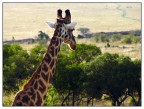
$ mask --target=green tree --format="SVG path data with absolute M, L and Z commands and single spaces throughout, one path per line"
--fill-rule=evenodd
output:
M 39 31 L 38 38 L 41 40 L 45 39 L 48 40 L 49 38 L 49 36 L 45 33 L 43 31 Z
M 49 89 L 44 102 L 44 106 L 55 106 L 59 103 L 58 100 L 59 102 L 59 97 L 58 93 L 56 89 L 52 84 Z
M 89 28 L 80 28 L 76 30 L 80 31 L 83 35 L 89 32 L 90 31 Z
M 107 91 L 106 90 L 108 86 L 106 84 L 110 82 L 111 78 L 112 71 L 116 68 L 113 67 L 118 64 L 117 63 L 115 59 L 119 56 L 117 54 L 111 55 L 107 53 L 105 53 L 105 54 L 97 56 L 96 58 L 85 66 L 85 72 L 87 75 L 87 80 L 86 91 L 89 96 L 93 98 L 91 99 L 95 98 L 100 99 L 103 93 Z
M 102 94 L 105 94 L 109 95 L 112 101 L 112 105 L 117 106 L 115 105 L 120 106 L 127 97 L 130 96 L 130 92 L 131 93 L 133 97 L 135 93 L 132 93 L 139 89 L 139 96 L 140 94 L 140 87 L 141 83 L 139 79 L 140 77 L 140 65 L 136 67 L 133 63 L 133 61 L 128 57 L 124 56 L 120 56 L 116 54 L 112 54 L 106 53 L 102 55 L 100 55 L 98 56 L 85 67 L 85 71 L 87 75 L 88 79 L 87 86 L 87 94 L 93 98 L 100 98 Z M 136 102 L 140 102 L 142 100 L 140 99 Z
M 132 97 L 133 105 L 137 106 L 141 106 L 141 60 L 136 59 L 136 61 L 135 59 L 132 63 L 131 72 L 129 72 L 128 77 L 130 81 L 127 83 L 128 87 L 128 92 L 129 96 L 131 96 Z
M 130 35 L 125 35 L 124 37 L 123 35 L 122 43 L 131 44 L 132 43 L 132 39 Z
M 23 50 L 18 44 L 14 44 L 10 45 L 5 44 L 3 47 L 4 48 L 3 51 L 4 58 L 2 59 L 4 60 L 3 67 L 3 85 L 4 91 L 12 90 L 14 89 L 18 89 L 19 83 L 20 85 L 21 80 L 27 77 L 29 73 L 29 65 L 27 60 L 29 57 L 29 56 L 26 50 Z
M 115 34 L 111 35 L 111 39 L 113 42 L 118 41 L 120 41 L 122 37 L 122 34 L 118 33 L 119 34 Z
M 94 35 L 96 43 L 97 42 L 109 42 L 110 37 L 105 33 L 100 33 L 95 35 Z
M 72 58 L 73 63 L 78 63 L 79 64 L 83 62 L 88 62 L 92 60 L 93 59 L 95 59 L 93 58 L 101 54 L 101 52 L 100 48 L 97 47 L 93 45 L 79 44 L 77 44 L 77 49 L 75 51 L 71 51 L 73 52 L 69 55 L 71 55 L 71 60 Z
M 83 71 L 80 65 L 76 65 L 72 64 L 73 65 L 67 65 L 66 64 L 65 69 L 66 70 L 62 71 L 59 69 L 56 70 L 55 78 L 54 81 L 54 85 L 60 94 L 65 95 L 65 97 L 64 97 L 61 105 L 65 105 L 64 104 L 68 98 L 72 100 L 70 100 L 71 102 L 72 103 L 68 105 L 73 105 L 74 107 L 76 100 L 76 96 L 78 96 L 81 92 L 83 89 L 83 84 L 84 78 Z

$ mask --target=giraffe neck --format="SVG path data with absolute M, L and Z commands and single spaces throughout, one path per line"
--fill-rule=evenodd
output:
M 51 40 L 50 45 L 49 45 L 46 53 L 44 57 L 40 66 L 39 67 L 34 73 L 31 78 L 28 82 L 24 87 L 23 90 L 29 91 L 30 89 L 31 91 L 31 92 L 35 93 L 32 98 L 33 99 L 33 103 L 35 103 L 35 105 L 42 105 L 44 100 L 49 87 L 52 82 L 54 72 L 56 65 L 56 64 L 58 57 L 58 53 L 60 49 L 61 41 L 61 39 L 57 37 L 53 37 Z

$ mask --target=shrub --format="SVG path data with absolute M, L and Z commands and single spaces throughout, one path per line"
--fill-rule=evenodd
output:
M 99 33 L 98 35 L 94 35 L 96 43 L 97 42 L 109 42 L 109 38 L 107 34 L 103 33 Z
M 122 43 L 129 44 L 136 43 L 134 44 L 139 43 L 141 42 L 141 37 L 140 36 L 130 35 L 124 35 L 122 39 Z
M 131 40 L 130 36 L 127 36 L 122 39 L 122 43 L 131 44 L 132 42 L 132 38 Z
M 113 34 L 112 36 L 111 34 L 111 39 L 113 42 L 118 41 L 120 41 L 122 37 L 122 35 L 120 34 Z
M 29 57 L 29 56 L 26 50 L 23 50 L 18 44 L 14 44 L 10 45 L 5 44 L 3 47 L 4 49 L 4 53 L 3 51 L 4 55 L 5 55 L 3 61 L 4 59 L 3 70 L 3 85 L 4 91 L 10 91 L 14 89 L 18 89 L 19 84 L 22 79 L 26 78 L 29 74 L 29 65 L 27 60 Z M 8 57 L 5 57 L 6 56 Z

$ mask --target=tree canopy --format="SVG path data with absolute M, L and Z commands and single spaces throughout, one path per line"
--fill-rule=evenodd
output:
M 59 54 L 55 72 L 52 85 L 47 96 L 44 104 L 47 105 L 90 105 L 91 101 L 93 106 L 93 99 L 102 99 L 104 94 L 108 96 L 110 101 L 111 101 L 112 105 L 116 106 L 120 106 L 128 97 L 132 97 L 133 105 L 141 105 L 141 60 L 132 60 L 126 56 L 115 54 L 106 53 L 102 54 L 100 48 L 93 45 L 79 44 L 78 43 L 76 51 L 71 51 L 67 46 L 63 45 Z M 36 69 L 39 65 L 41 61 L 46 50 L 45 46 L 38 45 L 33 48 L 29 52 L 25 50 L 18 44 L 13 44 L 9 45 L 4 43 L 3 48 L 3 86 L 4 92 L 13 91 L 17 91 L 22 81 L 28 79 Z M 85 104 L 82 102 L 86 102 Z

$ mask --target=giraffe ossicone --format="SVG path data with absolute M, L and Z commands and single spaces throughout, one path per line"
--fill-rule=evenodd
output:
M 56 23 L 47 22 L 50 27 L 55 29 L 54 32 L 53 36 L 51 39 L 51 40 L 44 57 L 42 61 L 39 66 L 28 81 L 24 86 L 15 96 L 12 106 L 42 106 L 47 93 L 50 86 L 50 84 L 52 84 L 53 75 L 56 67 L 56 63 L 58 59 L 58 53 L 60 50 L 60 49 L 62 42 L 64 42 L 69 45 L 69 47 L 73 50 L 77 49 L 76 48 L 76 43 L 75 38 L 73 34 L 74 29 L 76 25 L 76 22 L 71 22 L 71 15 L 69 9 L 65 10 L 65 14 L 66 14 L 64 18 L 62 16 L 62 10 L 61 9 L 57 10 L 57 19 Z

